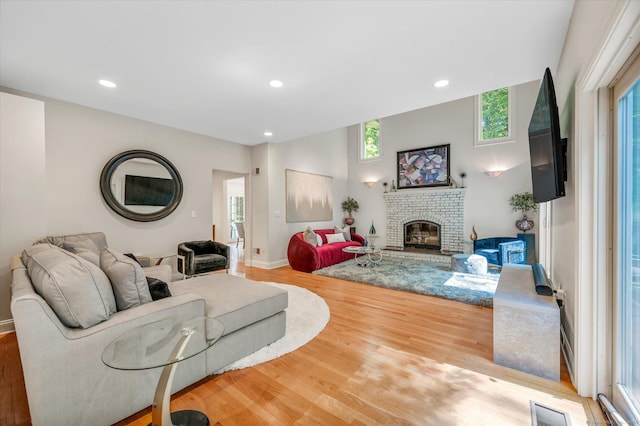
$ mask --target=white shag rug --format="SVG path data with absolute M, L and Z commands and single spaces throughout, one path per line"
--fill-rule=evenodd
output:
M 286 310 L 286 327 L 285 336 L 265 347 L 219 370 L 216 374 L 232 370 L 236 370 L 256 365 L 279 357 L 295 350 L 309 342 L 323 330 L 330 318 L 330 311 L 324 299 L 312 292 L 303 288 L 292 285 L 268 282 L 268 284 L 288 291 L 288 306 Z

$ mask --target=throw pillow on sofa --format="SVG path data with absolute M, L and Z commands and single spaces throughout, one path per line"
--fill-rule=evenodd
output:
M 99 267 L 100 266 L 99 249 L 97 245 L 89 238 L 81 239 L 67 241 L 62 242 L 62 248 L 70 252 L 75 254 Z
M 149 290 L 153 301 L 155 301 L 163 298 L 172 297 L 167 283 L 158 279 L 150 277 L 146 278 L 148 284 Z
M 27 269 L 35 290 L 47 303 L 56 314 L 62 323 L 69 327 L 77 327 L 88 328 L 105 320 L 117 310 L 114 296 L 109 280 L 102 270 L 92 263 L 59 247 L 49 244 L 38 244 L 23 250 L 22 255 L 22 260 Z
M 315 247 L 317 246 L 318 238 L 317 239 L 317 234 L 309 227 L 307 227 L 305 231 L 303 233 L 303 240 L 307 242 Z
M 330 234 L 326 234 L 327 242 L 328 244 L 335 243 L 346 242 L 343 234 L 340 232 L 341 233 Z
M 116 251 L 106 247 L 102 252 L 100 258 L 100 264 L 102 269 L 106 274 L 111 282 L 118 311 L 123 310 L 152 301 L 150 292 L 145 275 L 141 267 L 136 261 Z
M 334 226 L 334 233 L 339 234 L 337 233 L 342 233 L 344 237 L 345 241 L 352 241 L 351 236 L 350 226 L 346 225 L 345 227 L 341 228 L 337 226 Z

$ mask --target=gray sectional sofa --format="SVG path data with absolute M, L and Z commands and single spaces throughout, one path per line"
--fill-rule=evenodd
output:
M 215 274 L 167 284 L 172 296 L 150 301 L 139 285 L 140 269 L 112 250 L 106 254 L 106 238 L 101 232 L 57 237 L 48 237 L 12 259 L 12 288 L 11 305 L 23 368 L 32 425 L 109 425 L 150 406 L 161 369 L 134 371 L 115 370 L 103 364 L 101 357 L 104 348 L 112 341 L 126 332 L 142 325 L 170 317 L 186 319 L 202 316 L 215 318 L 226 327 L 223 336 L 215 345 L 204 352 L 179 364 L 174 377 L 172 393 L 184 388 L 212 374 L 231 363 L 284 336 L 288 298 L 287 292 L 273 286 L 225 274 Z M 171 271 L 169 265 L 143 269 L 144 275 L 164 280 L 170 279 Z M 109 295 L 101 268 L 88 265 L 97 259 L 102 260 L 102 266 L 109 270 L 105 274 L 115 293 Z M 122 279 L 137 282 L 139 287 L 116 290 L 117 281 Z

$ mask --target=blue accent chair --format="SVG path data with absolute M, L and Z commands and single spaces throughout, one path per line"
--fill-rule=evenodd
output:
M 474 242 L 474 253 L 486 257 L 489 264 L 501 266 L 508 263 L 517 264 L 526 264 L 526 242 L 512 237 L 494 237 L 492 238 L 479 239 Z

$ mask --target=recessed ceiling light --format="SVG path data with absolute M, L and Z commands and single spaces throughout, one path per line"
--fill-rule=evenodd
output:
M 271 87 L 278 88 L 282 87 L 283 86 L 283 82 L 279 80 L 271 80 L 269 83 Z
M 263 134 L 268 137 L 273 135 L 273 133 L 269 131 L 265 131 Z
M 99 80 L 99 84 L 105 87 L 111 88 L 115 88 L 116 86 L 116 84 L 110 81 L 106 80 Z
M 440 80 L 434 83 L 434 85 L 435 87 L 440 88 L 445 87 L 450 84 L 448 80 Z

